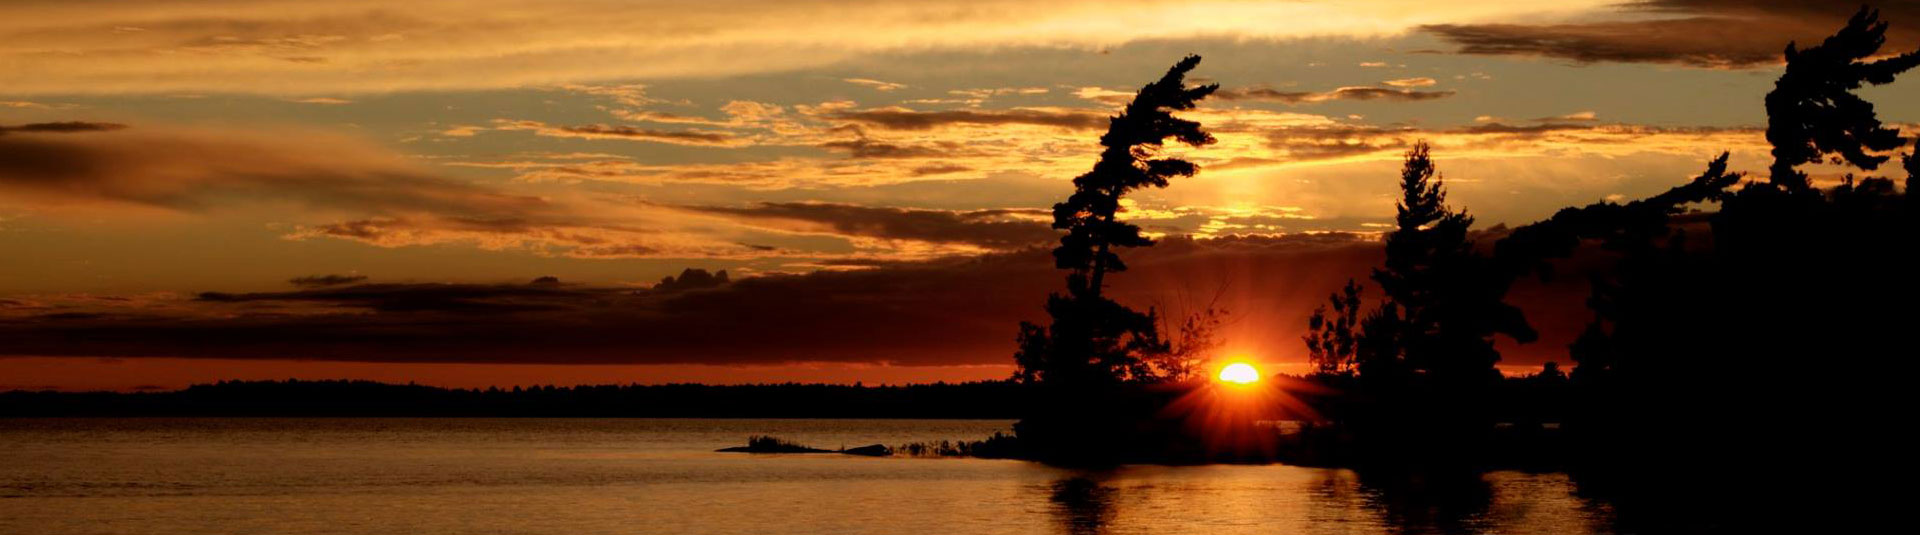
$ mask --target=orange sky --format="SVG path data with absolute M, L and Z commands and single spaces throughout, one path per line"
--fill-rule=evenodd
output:
M 399 383 L 412 382 L 437 386 L 469 388 L 493 386 L 509 386 L 694 382 L 718 384 L 798 382 L 888 384 L 998 380 L 1011 376 L 1012 365 L 938 366 L 900 366 L 828 364 L 801 364 L 754 366 L 645 365 L 438 364 L 222 359 L 137 358 L 133 359 L 10 357 L 0 359 L 0 390 L 29 389 L 133 391 L 182 388 L 189 385 L 223 380 L 360 379 Z M 1305 371 L 1301 364 L 1262 362 L 1258 366 L 1267 373 Z
M 1165 241 L 1156 250 L 1123 252 L 1136 269 L 1111 279 L 1126 304 L 1185 313 L 1216 292 L 1233 319 L 1226 344 L 1256 359 L 1299 366 L 1304 318 L 1323 297 L 1376 262 L 1368 238 L 1392 223 L 1399 157 L 1415 140 L 1431 141 L 1453 205 L 1475 215 L 1478 229 L 1534 222 L 1565 206 L 1642 197 L 1680 183 L 1723 150 L 1736 170 L 1764 170 L 1763 105 L 1787 39 L 1818 39 L 1859 8 L 1855 2 L 1406 1 L 1310 2 L 753 0 L 714 7 L 677 2 L 164 0 L 123 4 L 13 0 L 0 6 L 0 204 L 0 387 L 127 388 L 241 378 L 359 378 L 458 386 L 553 383 L 966 380 L 1005 377 L 1018 321 L 1038 319 L 1046 294 L 1061 287 L 1044 250 L 1054 239 L 1047 210 L 1094 161 L 1107 116 L 1137 88 L 1189 53 L 1205 57 L 1193 75 L 1222 89 L 1183 116 L 1201 122 L 1220 143 L 1175 153 L 1200 165 L 1200 175 L 1130 197 L 1120 215 Z M 1565 343 L 1586 317 L 1580 278 L 1559 285 L 1516 289 L 1545 338 L 1529 347 L 1501 346 L 1513 370 L 1565 359 Z M 1920 118 L 1920 94 L 1898 86 L 1863 90 L 1886 122 L 1910 129 Z M 1892 48 L 1920 43 L 1920 7 L 1887 5 Z M 730 285 L 674 289 L 654 286 L 685 269 L 728 270 Z
M 826 364 L 797 364 L 756 366 L 465 364 L 378 363 L 236 359 L 0 357 L 1 390 L 130 391 L 168 390 L 224 380 L 316 380 L 355 379 L 399 383 L 414 382 L 433 386 L 471 388 L 548 385 L 701 383 L 712 384 L 781 383 L 785 382 L 849 384 L 857 382 L 869 385 L 998 380 L 1011 376 L 1012 365 L 907 366 Z M 1250 360 L 1263 374 L 1301 374 L 1310 371 L 1306 362 Z M 1539 371 L 1536 365 L 1499 366 L 1503 374 L 1524 375 Z
M 0 359 L 0 389 L 99 390 L 124 391 L 177 388 L 222 380 L 358 379 L 452 387 L 508 386 L 693 382 L 713 384 L 799 382 L 894 384 L 945 381 L 952 382 L 1008 378 L 1012 365 L 902 367 L 898 366 L 827 364 L 744 366 L 663 365 L 433 364 L 234 359 L 7 357 Z

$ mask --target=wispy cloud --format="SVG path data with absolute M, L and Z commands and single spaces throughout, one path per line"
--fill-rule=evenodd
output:
M 1479 22 L 1507 12 L 1523 2 L 1464 2 L 1440 6 L 1408 0 L 1368 0 L 1341 3 L 1208 1 L 1171 3 L 1148 0 L 1038 2 L 1006 0 L 853 3 L 819 0 L 754 0 L 744 3 L 551 1 L 534 4 L 510 0 L 421 0 L 396 4 L 379 0 L 214 2 L 162 1 L 125 4 L 106 10 L 95 4 L 42 0 L 18 0 L 0 5 L 0 42 L 32 44 L 0 50 L 0 62 L 29 75 L 0 79 L 3 94 L 236 92 L 287 95 L 337 95 L 410 90 L 508 88 L 767 73 L 826 66 L 875 53 L 1022 47 L 1067 47 L 1094 50 L 1137 41 L 1205 36 L 1270 39 L 1336 35 L 1367 37 L 1398 34 L 1422 25 Z M 1528 8 L 1549 14 L 1574 14 L 1612 0 L 1582 0 Z
M 295 286 L 305 288 L 317 288 L 350 284 L 365 281 L 368 277 L 364 275 L 350 275 L 328 274 L 326 275 L 318 275 L 297 277 L 289 279 L 289 283 Z
M 1105 127 L 1108 114 L 1098 111 L 1055 108 L 1016 108 L 1004 110 L 960 110 L 918 111 L 905 108 L 890 107 L 833 112 L 827 117 L 890 130 L 927 130 L 946 125 L 1033 125 L 1088 130 Z
M 517 211 L 538 208 L 546 203 L 536 198 L 503 194 L 423 172 L 401 158 L 357 141 L 330 135 L 278 132 L 274 135 L 188 129 L 134 128 L 108 123 L 63 122 L 0 127 L 0 165 L 0 186 L 14 196 L 54 203 L 115 204 L 190 212 L 220 209 L 221 197 L 275 198 L 315 207 L 389 211 Z M 53 132 L 63 135 L 14 135 Z
M 31 123 L 16 125 L 0 125 L 0 134 L 13 133 L 64 133 L 101 132 L 119 130 L 126 128 L 124 124 L 113 123 L 78 121 L 63 121 L 61 122 Z
M 699 146 L 744 146 L 752 142 L 725 131 L 677 130 L 656 129 L 622 125 L 593 124 L 581 125 L 550 125 L 537 121 L 500 119 L 493 122 L 493 129 L 507 131 L 529 131 L 541 136 L 552 137 L 566 137 L 588 139 L 612 139 Z
M 739 257 L 770 254 L 738 243 L 754 234 L 742 228 L 687 227 L 666 211 L 579 194 L 560 198 L 516 192 L 448 177 L 361 141 L 334 135 L 295 131 L 264 133 L 153 127 L 117 131 L 88 123 L 46 123 L 15 127 L 0 139 L 0 205 L 57 213 L 72 211 L 92 218 L 133 216 L 145 212 L 203 216 L 274 205 L 291 239 L 336 238 L 389 247 L 460 243 L 495 250 L 514 249 L 559 256 L 606 257 L 610 256 Z
M 33 101 L 17 100 L 0 100 L 0 108 L 27 109 L 40 109 L 44 110 L 57 109 L 68 109 L 78 107 L 77 105 L 58 103 L 46 103 Z
M 1050 228 L 1051 212 L 1037 209 L 935 210 L 876 207 L 826 203 L 761 203 L 745 207 L 692 206 L 685 209 L 742 219 L 756 225 L 769 225 L 778 229 L 896 240 L 910 240 L 934 243 L 970 245 L 985 250 L 1004 250 L 1035 246 L 1058 239 L 1058 232 Z
M 1438 91 L 1360 86 L 1349 86 L 1323 92 L 1284 91 L 1267 87 L 1228 88 L 1215 93 L 1215 97 L 1226 101 L 1265 101 L 1292 104 L 1307 104 L 1341 100 L 1370 101 L 1390 101 L 1413 102 L 1439 99 L 1453 96 L 1456 92 L 1446 90 Z M 1402 82 L 1406 80 L 1397 80 L 1387 83 Z
M 1540 122 L 1569 121 L 1576 122 L 1589 122 L 1598 120 L 1598 114 L 1593 111 L 1581 111 L 1563 115 L 1537 118 L 1533 120 Z
M 1832 32 L 1860 7 L 1861 2 L 1845 0 L 1748 2 L 1732 0 L 1648 0 L 1620 4 L 1612 15 L 1554 24 L 1509 24 L 1487 23 L 1426 25 L 1421 28 L 1457 45 L 1461 54 L 1543 56 L 1583 63 L 1612 62 L 1674 64 L 1706 68 L 1752 68 L 1782 63 L 1782 44 L 1790 39 L 1810 45 Z M 1909 23 L 1895 26 L 1888 36 L 1893 49 L 1911 49 L 1920 42 L 1920 29 Z M 1909 2 L 1890 2 L 1880 5 L 1889 20 L 1920 21 L 1920 6 Z
M 852 84 L 868 87 L 877 91 L 886 92 L 905 88 L 909 86 L 904 84 L 863 78 L 847 78 L 842 81 Z

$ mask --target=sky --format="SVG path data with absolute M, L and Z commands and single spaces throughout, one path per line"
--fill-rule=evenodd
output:
M 1220 140 L 1202 149 L 1169 148 L 1202 166 L 1200 175 L 1131 197 L 1122 216 L 1161 238 L 1159 246 L 1125 253 L 1135 269 L 1110 280 L 1120 300 L 1177 316 L 1213 306 L 1229 313 L 1219 357 L 1249 358 L 1278 371 L 1304 371 L 1304 320 L 1320 299 L 1379 261 L 1377 233 L 1391 223 L 1400 155 L 1417 140 L 1430 141 L 1454 206 L 1474 214 L 1479 229 L 1524 225 L 1570 205 L 1643 197 L 1683 182 L 1724 150 L 1736 169 L 1765 173 L 1763 105 L 1787 42 L 1816 43 L 1858 9 L 1857 1 L 1211 1 L 995 2 L 485 0 L 392 2 L 9 0 L 0 12 L 0 200 L 0 388 L 149 390 L 231 378 L 359 378 L 446 385 L 804 381 L 888 383 L 1006 378 L 1018 320 L 1041 320 L 1044 297 L 1061 283 L 1048 258 L 1048 207 L 1071 192 L 1070 178 L 1091 168 L 1108 114 L 1187 53 L 1205 58 L 1193 76 L 1222 89 L 1190 113 Z M 1532 345 L 1501 344 L 1509 371 L 1565 359 L 1565 344 L 1584 321 L 1582 284 L 1523 282 L 1513 295 L 1545 335 Z M 1880 2 L 1892 52 L 1920 46 L 1920 2 Z M 1899 83 L 1863 91 L 1890 124 L 1920 122 L 1920 94 Z M 691 268 L 728 272 L 728 281 L 664 280 Z

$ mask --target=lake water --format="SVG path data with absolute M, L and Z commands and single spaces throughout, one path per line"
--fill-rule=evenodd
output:
M 716 453 L 715 448 L 741 445 L 750 434 L 769 434 L 824 448 L 982 437 L 1010 427 L 1009 421 L 894 420 L 483 419 L 0 419 L 0 534 L 311 534 L 362 533 L 742 534 L 1333 533 L 1602 533 L 1610 531 L 1608 508 L 1577 497 L 1566 475 L 1504 472 L 1444 479 L 1377 481 L 1348 471 L 1281 466 L 1135 467 L 1095 472 L 1065 470 L 1019 461 Z

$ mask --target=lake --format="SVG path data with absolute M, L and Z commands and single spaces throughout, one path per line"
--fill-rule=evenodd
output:
M 1434 533 L 1603 533 L 1611 531 L 1608 507 L 1579 497 L 1566 474 L 1501 472 L 1446 478 L 1374 479 L 1346 470 L 1277 466 L 1128 467 L 1094 472 L 1053 468 L 1021 461 L 718 453 L 713 449 L 744 444 L 747 435 L 768 434 L 826 448 L 979 438 L 1010 427 L 1010 420 L 879 420 L 150 418 L 146 419 L 0 419 L 0 534 L 394 533 L 712 534 L 765 533 L 835 534 Z

